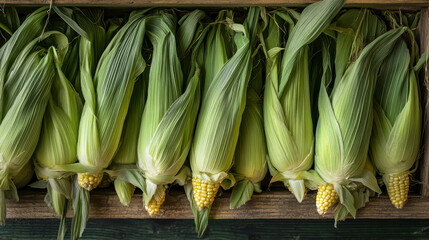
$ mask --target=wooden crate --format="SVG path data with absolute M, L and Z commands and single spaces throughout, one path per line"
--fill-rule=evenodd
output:
M 229 201 L 230 193 L 228 192 L 217 198 L 213 205 L 210 216 L 214 219 L 314 219 L 333 218 L 332 212 L 323 217 L 317 214 L 315 204 L 315 192 L 310 193 L 301 204 L 284 188 L 274 188 L 269 191 L 254 195 L 251 201 L 239 209 L 229 210 Z M 429 173 L 429 133 L 429 126 L 428 122 L 429 116 L 429 72 L 426 66 L 421 77 L 422 81 L 423 105 L 425 106 L 424 123 L 423 153 L 419 163 L 420 191 L 409 196 L 409 200 L 403 209 L 394 208 L 386 195 L 371 198 L 367 206 L 358 211 L 357 218 L 368 219 L 429 219 Z M 180 0 L 53 0 L 3 0 L 3 4 L 31 7 L 53 4 L 58 5 L 89 7 L 116 7 L 123 8 L 157 6 L 162 7 L 217 7 L 272 6 L 302 7 L 318 0 Z M 129 207 L 123 207 L 113 189 L 95 189 L 91 194 L 90 218 L 105 218 L 118 219 L 129 218 L 134 219 L 151 218 L 144 209 L 142 203 L 142 196 L 141 191 L 134 195 Z M 419 30 L 421 52 L 429 51 L 429 0 L 348 0 L 346 7 L 367 7 L 381 9 L 421 11 L 421 19 Z M 24 189 L 19 191 L 20 203 L 7 199 L 7 219 L 42 219 L 57 218 L 56 214 L 46 206 L 44 200 L 45 190 Z M 175 188 L 168 192 L 166 200 L 158 215 L 152 218 L 163 219 L 192 219 L 193 215 L 183 189 Z

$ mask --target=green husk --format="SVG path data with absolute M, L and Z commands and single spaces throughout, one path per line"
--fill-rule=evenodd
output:
M 147 91 L 147 86 L 148 70 L 146 70 L 138 79 L 135 85 L 131 99 L 129 110 L 126 117 L 123 129 L 120 146 L 112 162 L 110 169 L 114 170 L 119 168 L 128 167 L 134 167 L 138 159 L 137 150 L 137 146 L 142 116 L 145 104 Z M 135 186 L 121 179 L 115 179 L 114 182 L 115 189 L 121 203 L 127 207 L 129 203 L 134 192 Z
M 32 161 L 30 161 L 23 167 L 22 167 L 20 171 L 12 180 L 14 183 L 17 189 L 19 189 L 25 187 L 29 184 L 33 177 L 34 173 L 34 167 Z
M 87 21 L 86 15 L 77 9 L 63 9 L 53 8 L 80 36 L 80 74 L 82 92 L 85 100 L 79 127 L 77 156 L 80 163 L 56 166 L 57 171 L 97 174 L 104 171 L 110 164 L 117 150 L 122 132 L 122 127 L 124 123 L 135 81 L 145 68 L 145 62 L 141 54 L 141 49 L 145 33 L 146 23 L 146 11 L 133 12 L 127 24 L 119 30 L 105 49 L 106 37 L 105 30 L 92 21 Z M 88 218 L 89 200 L 89 192 L 76 186 L 73 198 L 73 205 L 75 213 L 72 223 L 72 239 L 76 239 L 82 235 Z M 69 17 L 74 14 L 73 18 Z
M 85 99 L 85 103 L 80 124 L 78 143 L 78 159 L 84 170 L 83 172 L 96 173 L 108 167 L 116 152 L 119 144 L 122 128 L 128 108 L 135 80 L 143 71 L 145 67 L 145 62 L 141 54 L 141 48 L 145 31 L 144 13 L 138 13 L 132 17 L 128 23 L 119 31 L 107 47 L 100 59 L 93 79 L 89 76 L 86 78 L 81 77 L 83 94 Z
M 142 119 L 138 147 L 139 160 L 138 167 L 145 175 L 145 185 L 143 189 L 144 201 L 146 207 L 152 199 L 159 201 L 164 193 L 166 185 L 175 182 L 184 185 L 189 169 L 184 164 L 189 151 L 200 101 L 200 72 L 199 67 L 194 65 L 190 70 L 189 83 L 182 95 L 183 77 L 178 52 L 185 53 L 192 41 L 187 40 L 185 43 L 177 42 L 185 40 L 183 38 L 176 40 L 175 35 L 175 16 L 165 13 L 150 20 L 148 28 L 148 34 L 154 48 L 149 78 L 148 97 Z M 185 31 L 196 32 L 199 21 L 203 18 L 192 18 L 191 21 L 183 21 L 179 31 Z M 192 62 L 196 61 L 193 56 Z
M 11 8 L 7 7 L 2 9 L 0 16 L 0 33 L 1 31 L 0 47 L 4 45 L 7 40 L 11 38 L 12 34 L 20 27 L 21 23 L 17 12 L 15 8 Z M 26 165 L 22 167 L 20 171 L 12 180 L 18 189 L 26 186 L 31 180 L 34 173 L 34 168 L 30 160 Z
M 253 192 L 261 192 L 260 182 L 264 179 L 267 171 L 267 150 L 263 123 L 262 96 L 263 79 L 262 70 L 263 63 L 261 58 L 259 58 L 254 67 L 247 91 L 247 100 L 240 127 L 240 131 L 234 157 L 234 164 L 231 170 L 237 182 L 232 191 L 230 208 L 237 208 L 241 206 L 251 199 Z
M 320 115 L 316 133 L 316 144 L 315 169 L 326 183 L 332 184 L 340 200 L 340 204 L 336 209 L 335 222 L 345 219 L 349 213 L 355 218 L 357 209 L 363 207 L 369 198 L 370 191 L 381 192 L 373 172 L 364 167 L 367 161 L 368 150 L 373 118 L 373 95 L 376 84 L 377 74 L 383 61 L 393 48 L 397 40 L 406 29 L 401 28 L 385 33 L 373 41 L 362 50 L 356 60 L 352 59 L 341 77 L 336 80 L 332 94 L 328 94 L 326 84 L 330 79 L 322 79 L 318 102 Z M 362 39 L 359 34 L 366 29 L 359 29 L 353 39 Z M 340 61 L 340 67 L 345 65 Z M 377 24 L 375 21 L 370 23 Z
M 13 179 L 19 180 L 18 174 L 23 174 L 36 147 L 39 138 L 42 122 L 55 72 L 55 65 L 63 60 L 68 44 L 67 38 L 61 33 L 52 31 L 39 35 L 43 29 L 43 22 L 46 16 L 46 8 L 41 8 L 29 16 L 0 50 L 1 55 L 0 90 L 1 120 L 0 129 L 0 157 L 1 166 L 0 182 L 1 224 L 5 223 L 5 197 L 12 198 L 18 200 L 16 189 Z
M 97 58 L 104 48 L 105 38 L 105 31 L 90 21 L 85 27 L 70 19 L 66 20 L 81 36 L 80 52 L 81 64 L 81 76 L 82 90 L 85 101 L 79 128 L 78 147 L 78 158 L 80 163 L 66 166 L 60 166 L 56 169 L 82 173 L 86 172 L 97 173 L 109 166 L 118 148 L 123 125 L 130 100 L 135 80 L 144 71 L 145 63 L 141 55 L 141 50 L 146 24 L 144 10 L 139 12 L 133 12 L 128 23 L 118 32 L 104 51 L 98 62 Z
M 260 30 L 259 21 L 260 8 L 250 8 L 248 16 L 243 25 L 230 22 L 230 27 L 236 32 L 234 38 L 237 49 L 235 53 L 220 69 L 216 74 L 203 98 L 202 104 L 199 114 L 192 147 L 190 155 L 190 162 L 193 178 L 199 178 L 214 183 L 222 183 L 222 187 L 226 189 L 234 185 L 235 181 L 233 175 L 229 173 L 229 169 L 231 168 L 242 116 L 246 102 L 246 92 L 252 68 L 252 55 L 256 45 L 256 37 Z M 202 209 L 198 208 L 191 193 L 192 189 L 189 183 L 186 188 L 187 195 L 194 213 L 196 226 L 199 236 L 203 234 L 207 226 L 210 207 L 206 207 Z
M 422 128 L 422 109 L 420 104 L 419 87 L 417 77 L 420 68 L 418 58 L 419 54 L 418 45 L 415 39 L 413 31 L 417 26 L 419 17 L 413 14 L 404 14 L 404 20 L 400 22 L 405 26 L 409 27 L 407 30 L 407 38 L 399 40 L 384 63 L 381 68 L 374 95 L 374 123 L 370 146 L 370 156 L 376 168 L 381 175 L 385 185 L 389 187 L 389 178 L 392 176 L 398 176 L 411 174 L 415 169 L 410 169 L 415 165 L 419 154 Z M 384 14 L 391 19 L 391 24 L 395 27 L 399 27 L 395 16 L 390 13 Z M 406 40 L 408 40 L 408 46 Z
M 65 221 L 67 210 L 69 206 L 68 202 L 72 197 L 72 186 L 70 173 L 61 174 L 51 169 L 57 165 L 70 164 L 77 161 L 76 150 L 77 152 L 77 136 L 79 125 L 79 121 L 82 105 L 80 97 L 62 71 L 63 64 L 60 60 L 56 60 L 56 70 L 48 105 L 43 118 L 43 122 L 40 139 L 34 155 L 36 168 L 35 169 L 37 175 L 40 180 L 46 181 L 48 192 L 45 200 L 50 207 Z M 63 239 L 66 231 L 64 223 L 60 226 L 58 238 Z M 64 64 L 74 64 L 71 61 Z
M 204 45 L 204 85 L 203 96 L 206 96 L 207 91 L 216 75 L 225 63 L 231 56 L 232 52 L 231 45 L 233 45 L 232 38 L 233 34 L 233 30 L 227 26 L 226 21 L 233 18 L 233 14 L 231 10 L 221 10 L 218 15 L 215 23 L 211 23 L 215 26 L 210 26 L 210 30 L 207 34 L 206 39 Z
M 259 8 L 251 8 L 244 24 L 245 25 L 233 24 L 230 26 L 237 32 L 235 36 L 235 43 L 238 49 L 234 56 L 226 62 L 215 76 L 203 100 L 198 118 L 194 140 L 190 160 L 193 176 L 213 182 L 221 183 L 223 180 L 230 179 L 232 183 L 234 182 L 232 174 L 227 173 L 232 165 L 233 156 L 238 137 L 240 123 L 246 100 L 246 90 L 250 77 L 252 62 L 252 53 L 254 49 L 258 27 L 259 14 L 260 12 Z
M 0 14 L 0 46 L 2 46 L 12 35 L 19 27 L 21 23 L 20 22 L 19 18 L 18 13 L 15 8 L 11 7 L 5 7 L 7 8 L 2 8 L 2 10 Z
M 346 11 L 338 17 L 335 23 L 331 27 L 337 32 L 336 37 L 335 66 L 335 83 L 340 81 L 349 65 L 354 62 L 358 58 L 364 47 L 386 31 L 385 23 L 368 9 L 352 9 Z
M 24 74 L 11 74 L 5 87 L 5 91 L 9 93 L 17 92 L 16 99 L 6 110 L 6 114 L 3 119 L 0 126 L 0 131 L 1 135 L 0 140 L 1 145 L 0 147 L 2 167 L 1 171 L 0 188 L 2 192 L 7 190 L 11 194 L 16 191 L 14 184 L 11 180 L 16 176 L 27 163 L 36 147 L 40 132 L 43 116 L 49 97 L 49 91 L 51 86 L 55 68 L 54 63 L 54 56 L 57 57 L 55 48 L 38 50 L 32 53 L 28 53 L 18 56 L 17 62 L 24 61 L 13 66 L 12 68 Z M 8 84 L 12 79 L 16 84 L 20 83 L 20 91 L 15 91 L 11 88 L 16 87 L 14 83 Z M 47 32 L 45 36 L 52 34 L 61 34 Z M 2 221 L 4 224 L 4 213 L 2 213 Z M 34 44 L 39 40 L 37 38 Z M 4 197 L 1 202 L 4 203 Z
M 334 17 L 346 2 L 341 0 L 326 0 L 311 5 L 304 9 L 298 21 L 294 23 L 293 15 L 288 12 L 282 12 L 271 18 L 266 38 L 267 64 L 267 79 L 265 88 L 264 111 L 264 121 L 269 157 L 268 165 L 273 178 L 270 182 L 282 181 L 295 196 L 298 201 L 302 201 L 308 188 L 315 190 L 321 179 L 314 171 L 310 169 L 313 164 L 314 142 L 313 123 L 311 113 L 309 62 L 309 44 L 315 40 L 328 26 Z M 281 49 L 282 29 L 283 24 L 288 24 L 290 33 L 282 57 L 280 55 Z

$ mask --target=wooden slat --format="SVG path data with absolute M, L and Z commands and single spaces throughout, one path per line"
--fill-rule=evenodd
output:
M 234 1 L 228 0 L 53 0 L 53 4 L 58 5 L 90 6 L 107 7 L 136 7 L 159 6 L 165 7 L 169 6 L 174 7 L 225 7 L 248 6 L 303 6 L 319 1 L 317 0 L 232 0 Z M 429 0 L 349 0 L 347 3 L 348 6 L 363 6 L 387 8 L 404 8 L 429 6 Z M 51 3 L 51 0 L 3 0 L 2 4 L 25 5 L 29 6 L 34 5 L 47 5 Z
M 422 183 L 421 192 L 422 196 L 429 196 L 429 75 L 428 66 L 426 66 L 424 70 L 424 87 L 423 92 L 425 97 L 426 107 L 425 105 L 424 128 L 425 133 L 424 136 L 424 155 L 421 160 L 420 167 L 420 178 Z M 419 33 L 420 37 L 420 48 L 422 53 L 426 51 L 429 53 L 429 8 L 422 9 L 420 25 Z
M 255 194 L 250 202 L 238 209 L 232 210 L 229 209 L 229 200 L 230 194 L 226 193 L 222 196 L 217 198 L 212 208 L 210 217 L 214 219 L 320 219 L 333 218 L 332 213 L 322 217 L 317 214 L 315 206 L 315 197 L 314 193 L 308 195 L 306 199 L 300 204 L 296 200 L 290 193 L 283 189 L 280 189 L 261 194 Z M 130 206 L 126 207 L 121 205 L 115 193 L 111 188 L 106 190 L 95 190 L 91 195 L 91 199 L 90 218 L 99 219 L 141 219 L 150 218 L 142 206 L 142 197 L 140 193 L 135 195 L 132 199 Z M 376 197 L 372 198 L 365 208 L 359 210 L 357 218 L 366 219 L 424 219 L 429 218 L 429 201 L 421 196 L 410 196 L 405 207 L 401 210 L 394 208 L 386 196 Z M 57 218 L 52 210 L 47 207 L 43 200 L 45 192 L 40 190 L 25 189 L 20 191 L 20 203 L 7 200 L 7 219 L 42 219 Z M 166 200 L 161 209 L 159 214 L 152 218 L 163 219 L 192 219 L 193 217 L 187 198 L 182 190 L 174 189 L 168 193 Z

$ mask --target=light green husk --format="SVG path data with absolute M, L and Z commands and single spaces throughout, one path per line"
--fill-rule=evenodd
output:
M 233 19 L 233 14 L 231 10 L 221 10 L 218 15 L 216 21 L 213 26 L 210 27 L 210 30 L 207 34 L 204 46 L 204 85 L 203 96 L 205 96 L 209 87 L 216 75 L 225 63 L 230 57 L 232 52 L 231 48 L 233 44 L 232 39 L 233 34 L 233 30 L 226 24 L 228 19 Z
M 143 190 L 145 207 L 153 199 L 159 202 L 165 191 L 166 185 L 176 181 L 180 186 L 184 184 L 189 171 L 187 167 L 183 165 L 189 152 L 200 101 L 200 71 L 198 67 L 191 69 L 186 90 L 182 93 L 183 77 L 178 52 L 185 53 L 192 41 L 180 38 L 184 43 L 180 43 L 175 37 L 176 20 L 172 14 L 163 13 L 162 15 L 156 16 L 148 22 L 148 34 L 154 49 L 149 77 L 148 97 L 142 119 L 138 147 L 138 167 L 144 173 L 145 179 Z M 198 23 L 206 14 L 197 14 L 200 16 L 183 22 L 179 31 L 185 31 L 196 32 Z
M 341 205 L 336 208 L 335 221 L 345 219 L 349 212 L 354 218 L 358 208 L 363 207 L 368 200 L 368 191 L 381 192 L 373 172 L 365 167 L 371 133 L 373 117 L 373 95 L 379 69 L 384 59 L 391 51 L 397 40 L 406 29 L 401 28 L 387 32 L 374 40 L 361 51 L 357 60 L 352 59 L 341 77 L 336 79 L 334 89 L 329 96 L 326 84 L 330 79 L 322 79 L 319 97 L 319 120 L 316 133 L 315 169 L 325 182 L 333 185 L 336 193 L 338 194 Z M 361 28 L 356 35 L 348 35 L 356 39 L 362 39 L 360 35 Z M 354 53 L 353 50 L 348 52 Z M 336 61 L 336 63 L 344 63 Z
M 109 166 L 117 150 L 120 140 L 124 123 L 136 78 L 143 72 L 146 65 L 141 52 L 146 26 L 146 10 L 132 13 L 127 24 L 120 29 L 105 49 L 106 32 L 93 21 L 85 21 L 86 14 L 74 8 L 75 19 L 70 18 L 71 10 L 54 8 L 57 13 L 81 36 L 79 49 L 80 57 L 80 76 L 82 93 L 85 101 L 79 127 L 77 153 L 79 163 L 56 166 L 57 171 L 76 172 L 80 174 L 99 175 Z M 85 228 L 89 209 L 89 193 L 75 184 L 74 188 L 73 205 L 75 214 L 72 223 L 72 239 L 76 239 L 81 236 Z M 95 184 L 90 186 L 92 190 L 97 184 Z
M 311 168 L 313 164 L 314 142 L 313 123 L 311 113 L 309 65 L 308 67 L 309 56 L 308 45 L 313 41 L 327 28 L 331 21 L 345 3 L 343 0 L 326 0 L 311 5 L 304 9 L 295 25 L 293 15 L 287 12 L 282 12 L 271 18 L 266 39 L 267 63 L 267 78 L 265 87 L 264 108 L 264 121 L 269 157 L 269 169 L 273 178 L 270 182 L 283 181 L 300 203 L 304 199 L 306 188 L 316 189 L 320 179 L 318 175 Z M 279 56 L 282 50 L 281 42 L 283 30 L 279 28 L 285 23 L 289 25 L 290 33 L 284 51 L 283 57 Z
M 19 27 L 21 23 L 20 22 L 19 18 L 18 13 L 15 8 L 11 7 L 4 7 L 6 8 L 2 8 L 2 10 L 0 14 L 0 31 L 1 35 L 0 40 L 0 47 L 6 42 Z
M 224 180 L 229 180 L 224 187 L 230 186 L 234 184 L 234 178 L 228 172 L 231 167 L 236 144 L 238 137 L 242 114 L 244 110 L 246 101 L 246 92 L 252 67 L 252 55 L 256 40 L 256 35 L 258 30 L 259 8 L 251 8 L 244 24 L 245 25 L 233 24 L 230 26 L 237 32 L 235 35 L 235 43 L 237 46 L 237 51 L 232 58 L 226 62 L 215 76 L 203 100 L 198 118 L 195 135 L 191 151 L 190 160 L 193 176 L 207 181 L 220 183 Z
M 112 162 L 110 169 L 114 170 L 119 168 L 128 167 L 134 167 L 138 160 L 137 149 L 138 138 L 140 130 L 141 120 L 145 104 L 147 91 L 147 86 L 148 70 L 146 70 L 138 79 L 135 85 L 130 105 L 124 125 L 121 140 L 120 146 Z M 114 182 L 115 189 L 120 201 L 123 205 L 128 206 L 135 189 L 135 186 L 121 179 L 115 179 Z
M 251 199 L 253 192 L 261 192 L 260 182 L 264 179 L 267 171 L 267 150 L 263 122 L 262 97 L 263 77 L 262 73 L 263 65 L 262 59 L 258 58 L 255 61 L 254 67 L 247 91 L 247 100 L 241 123 L 239 136 L 234 156 L 234 164 L 231 170 L 237 182 L 232 191 L 230 208 L 237 208 L 241 206 Z
M 64 35 L 58 32 L 47 32 L 40 36 L 46 15 L 46 8 L 41 8 L 29 16 L 0 50 L 0 117 L 1 121 L 0 128 L 0 161 L 1 165 L 0 176 L 0 182 L 1 224 L 5 224 L 5 197 L 12 198 L 18 200 L 16 187 L 12 180 L 19 174 L 23 172 L 29 161 L 36 147 L 39 138 L 42 122 L 55 72 L 55 62 L 61 62 L 67 50 L 68 41 Z
M 59 166 L 57 170 L 62 170 L 95 174 L 101 172 L 109 166 L 117 150 L 122 132 L 122 128 L 128 108 L 135 80 L 143 71 L 145 67 L 145 62 L 141 54 L 141 48 L 146 29 L 145 11 L 131 13 L 129 22 L 118 32 L 104 51 L 97 66 L 96 59 L 104 45 L 104 30 L 91 22 L 84 30 L 71 21 L 69 23 L 81 36 L 80 56 L 81 60 L 81 86 L 85 102 L 79 127 L 78 148 L 77 152 L 79 163 L 65 166 Z M 97 67 L 94 73 L 95 66 Z
M 419 88 L 417 80 L 419 66 L 414 67 L 418 59 L 418 47 L 413 33 L 410 28 L 408 32 L 410 48 L 407 45 L 404 39 L 399 40 L 386 60 L 381 68 L 374 95 L 375 99 L 374 104 L 374 123 L 370 146 L 370 154 L 376 168 L 382 176 L 384 184 L 389 187 L 389 178 L 396 176 L 407 176 L 413 172 L 411 169 L 416 163 L 418 157 L 420 146 L 422 127 L 422 110 L 420 105 Z M 411 24 L 410 27 L 415 29 L 418 21 L 406 21 L 409 19 L 405 15 L 403 24 Z M 407 196 L 407 192 L 401 192 L 402 196 Z M 389 194 L 392 201 L 397 200 L 392 198 L 390 191 Z M 406 199 L 399 200 L 404 202 Z
M 232 174 L 229 173 L 232 163 L 239 132 L 242 115 L 245 107 L 247 87 L 249 81 L 252 68 L 252 55 L 256 45 L 256 36 L 261 31 L 259 23 L 260 8 L 250 8 L 248 16 L 243 25 L 230 22 L 230 27 L 236 32 L 234 38 L 235 43 L 237 50 L 233 56 L 225 63 L 215 75 L 207 91 L 204 95 L 197 122 L 194 139 L 192 144 L 190 156 L 190 163 L 192 170 L 192 177 L 201 179 L 213 183 L 222 183 L 223 188 L 227 189 L 235 184 L 235 180 Z M 186 185 L 185 189 L 194 214 L 196 227 L 199 237 L 203 234 L 207 226 L 210 207 L 199 209 L 193 198 L 191 183 Z
M 14 183 L 16 188 L 19 189 L 27 186 L 30 181 L 32 180 L 34 173 L 34 167 L 32 161 L 30 161 L 25 165 L 23 166 L 19 172 L 12 180 Z
M 77 136 L 79 124 L 79 119 L 82 106 L 81 99 L 61 70 L 62 64 L 59 60 L 56 60 L 56 70 L 48 105 L 43 118 L 43 123 L 40 138 L 35 153 L 35 170 L 37 175 L 40 180 L 47 181 L 47 186 L 48 192 L 45 198 L 46 203 L 60 216 L 65 223 L 66 214 L 69 206 L 68 202 L 72 197 L 72 187 L 70 173 L 60 174 L 51 170 L 51 168 L 57 165 L 70 164 L 77 161 L 76 150 L 77 152 Z M 60 226 L 58 238 L 63 239 L 66 231 L 65 224 Z

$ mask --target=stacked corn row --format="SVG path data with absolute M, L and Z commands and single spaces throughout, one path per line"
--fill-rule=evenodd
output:
M 182 15 L 177 11 L 148 9 L 132 12 L 127 19 L 112 18 L 104 21 L 102 11 L 73 8 L 54 8 L 55 20 L 44 27 L 48 9 L 41 8 L 30 15 L 21 23 L 16 9 L 6 9 L 0 17 L 0 33 L 6 37 L 0 40 L 0 221 L 5 222 L 5 196 L 18 199 L 16 188 L 26 186 L 35 171 L 38 179 L 32 186 L 47 189 L 46 202 L 61 218 L 58 239 L 65 238 L 67 211 L 73 206 L 72 239 L 80 238 L 88 219 L 90 191 L 104 182 L 112 181 L 122 205 L 128 205 L 136 187 L 142 190 L 144 207 L 151 216 L 160 213 L 171 184 L 184 185 L 191 206 L 199 235 L 204 232 L 211 207 L 221 189 L 233 188 L 230 208 L 239 207 L 249 201 L 255 192 L 261 192 L 261 182 L 269 169 L 273 182 L 281 181 L 300 203 L 309 190 L 317 190 L 316 209 L 322 216 L 335 206 L 335 222 L 355 213 L 376 193 L 382 193 L 378 182 L 383 182 L 393 205 L 402 209 L 407 199 L 410 181 L 419 151 L 422 127 L 422 114 L 417 76 L 426 59 L 420 57 L 414 34 L 419 18 L 414 14 L 397 15 L 387 12 L 382 18 L 368 9 L 340 11 L 345 0 L 324 0 L 308 6 L 301 12 L 289 9 L 280 9 L 267 13 L 265 9 L 252 7 L 245 18 L 236 17 L 232 10 L 221 10 L 215 20 L 199 9 Z

